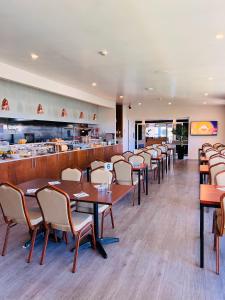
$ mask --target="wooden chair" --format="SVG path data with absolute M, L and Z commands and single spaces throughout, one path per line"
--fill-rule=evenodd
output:
M 214 212 L 213 223 L 214 243 L 214 249 L 216 252 L 216 272 L 219 276 L 220 266 L 220 237 L 222 237 L 225 233 L 225 193 L 221 195 L 220 200 L 220 208 L 216 209 Z
M 225 149 L 225 146 L 224 145 L 220 145 L 216 150 L 221 152 L 221 151 Z
M 134 153 L 130 151 L 127 151 L 122 154 L 122 156 L 126 159 L 124 160 L 128 161 L 129 157 L 133 155 Z
M 222 145 L 221 143 L 215 143 L 215 145 L 214 143 L 212 147 L 216 149 Z
M 224 162 L 225 164 L 225 156 L 218 154 L 216 155 L 211 156 L 208 162 L 209 166 L 211 166 L 221 162 Z
M 37 232 L 43 220 L 41 213 L 39 208 L 32 208 L 28 209 L 26 203 L 24 195 L 22 191 L 15 186 L 11 184 L 6 182 L 0 184 L 0 206 L 3 214 L 4 220 L 7 226 L 3 248 L 2 252 L 2 256 L 5 256 L 7 249 L 9 233 L 11 228 L 18 224 L 25 225 L 27 226 L 31 234 L 31 244 L 29 254 L 27 260 L 28 263 L 30 263 L 32 259 L 33 251 Z
M 40 262 L 41 266 L 44 263 L 49 236 L 50 229 L 59 230 L 63 232 L 71 232 L 76 241 L 75 242 L 75 250 L 72 270 L 73 274 L 76 270 L 78 252 L 81 239 L 86 236 L 92 231 L 92 241 L 94 249 L 96 248 L 96 245 L 92 215 L 85 214 L 81 213 L 72 213 L 70 203 L 70 198 L 66 193 L 59 189 L 54 186 L 46 186 L 36 191 L 36 197 L 41 210 L 45 228 L 45 239 Z
M 148 170 L 151 172 L 154 172 L 154 180 L 156 178 L 156 174 L 155 173 L 158 172 L 158 165 L 154 163 L 152 163 L 151 156 L 151 154 L 145 151 L 142 151 L 139 155 L 143 157 L 144 159 L 144 164 L 145 162 L 148 166 Z
M 63 170 L 61 174 L 61 178 L 62 180 L 75 181 L 81 182 L 82 178 L 82 170 L 81 170 L 77 168 L 71 169 L 72 168 L 68 168 L 64 170 Z
M 111 171 L 106 170 L 101 167 L 98 168 L 93 170 L 90 175 L 91 179 L 91 183 L 96 184 L 112 184 L 113 175 Z M 103 238 L 104 228 L 104 219 L 106 216 L 110 214 L 111 218 L 112 226 L 113 229 L 114 227 L 114 219 L 112 210 L 112 206 L 110 205 L 99 204 L 98 207 L 98 212 L 101 216 L 101 238 Z M 93 205 L 94 204 L 85 202 L 77 201 L 76 210 L 78 212 L 84 213 L 93 214 Z
M 142 152 L 144 150 L 142 149 L 135 149 L 133 154 L 137 154 L 136 155 Z
M 205 146 L 204 145 L 202 149 L 204 153 L 205 152 L 208 150 L 217 150 L 211 146 L 207 145 Z
M 111 162 L 114 163 L 120 160 L 125 160 L 124 156 L 120 155 L 115 155 L 111 157 Z
M 221 149 L 223 150 L 220 150 L 220 154 L 223 155 L 225 155 L 225 149 Z
M 214 155 L 218 153 L 218 151 L 216 150 L 209 149 L 205 151 L 205 155 L 208 159 L 209 158 Z
M 105 162 L 106 161 L 96 160 L 90 163 L 92 164 L 90 164 L 91 170 L 92 170 L 96 169 L 100 167 L 104 167 Z
M 152 158 L 157 158 L 158 157 L 158 153 L 157 149 L 153 148 L 150 148 L 149 150 L 148 148 L 146 152 L 150 154 Z
M 221 171 L 215 175 L 215 183 L 216 185 L 225 186 L 225 170 L 223 171 Z
M 133 201 L 133 207 L 134 205 L 135 198 L 135 193 L 136 187 L 138 183 L 138 178 L 137 174 L 133 173 L 133 169 L 132 164 L 124 160 L 120 160 L 120 161 L 115 162 L 113 166 L 114 166 L 115 175 L 116 181 L 117 184 L 126 185 L 132 185 L 134 186 Z
M 221 162 L 214 165 L 211 165 L 209 168 L 209 180 L 210 184 L 214 185 L 215 183 L 215 178 L 216 174 L 217 174 L 222 171 L 225 170 L 225 162 Z

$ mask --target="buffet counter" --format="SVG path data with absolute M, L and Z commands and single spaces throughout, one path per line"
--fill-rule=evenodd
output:
M 92 161 L 97 160 L 109 161 L 112 155 L 116 154 L 120 154 L 123 152 L 123 148 L 122 144 L 116 144 L 118 145 L 101 146 L 85 149 L 80 149 L 72 150 L 50 154 L 37 155 L 29 157 L 6 159 L 0 161 L 0 182 L 8 181 L 14 184 L 19 184 L 19 183 L 37 178 L 49 178 L 56 179 L 60 178 L 61 172 L 63 169 L 76 167 L 84 170 Z

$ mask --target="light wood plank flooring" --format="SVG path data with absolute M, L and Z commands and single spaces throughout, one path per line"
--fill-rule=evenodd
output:
M 129 198 L 122 200 L 114 207 L 114 211 L 116 228 L 112 231 L 109 218 L 106 223 L 105 234 L 120 237 L 120 243 L 106 246 L 109 258 L 105 260 L 91 249 L 81 250 L 79 254 L 78 271 L 75 275 L 71 273 L 72 261 L 72 255 L 64 243 L 58 244 L 50 243 L 47 252 L 46 262 L 43 267 L 38 264 L 43 242 L 39 242 L 35 248 L 33 261 L 30 265 L 24 261 L 28 251 L 21 247 L 24 240 L 28 237 L 25 229 L 14 228 L 10 237 L 7 257 L 0 257 L 0 299 L 120 299 L 189 299 L 224 299 L 225 259 L 225 241 L 221 242 L 221 276 L 216 276 L 215 271 L 215 254 L 213 250 L 213 237 L 211 233 L 212 210 L 205 214 L 205 270 L 198 268 L 199 260 L 199 211 L 198 207 L 199 187 L 198 168 L 197 161 L 184 160 L 175 163 L 174 169 L 164 179 L 161 185 L 154 183 L 149 186 L 150 196 L 142 196 L 142 205 L 133 207 Z M 0 228 L 0 246 L 2 246 L 3 234 L 6 226 L 1 223 Z

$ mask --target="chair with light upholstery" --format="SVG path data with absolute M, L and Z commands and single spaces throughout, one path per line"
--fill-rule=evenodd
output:
M 9 233 L 11 228 L 18 224 L 27 226 L 31 235 L 31 244 L 29 254 L 27 260 L 28 263 L 30 263 L 32 259 L 33 251 L 36 238 L 37 232 L 43 220 L 39 207 L 33 208 L 27 208 L 26 201 L 23 192 L 15 186 L 9 183 L 0 183 L 0 207 L 2 211 L 5 223 L 7 224 L 7 226 L 3 248 L 2 252 L 2 256 L 6 255 Z
M 142 156 L 134 154 L 135 155 L 133 155 L 129 157 L 129 161 L 133 166 L 143 164 L 144 162 L 144 158 Z
M 220 154 L 225 156 L 225 149 L 224 149 L 220 151 Z
M 218 153 L 218 151 L 217 150 L 213 150 L 209 149 L 205 151 L 205 155 L 208 159 L 209 158 L 214 155 Z
M 133 207 L 134 205 L 135 197 L 135 193 L 136 187 L 138 184 L 138 178 L 137 174 L 133 172 L 133 169 L 132 164 L 124 160 L 121 160 L 114 163 L 114 170 L 116 179 L 116 183 L 122 185 L 132 185 L 134 186 L 133 201 Z M 140 179 L 143 180 L 143 178 Z
M 216 252 L 216 272 L 219 276 L 220 268 L 220 237 L 222 237 L 225 233 L 225 193 L 223 193 L 220 198 L 220 208 L 218 208 L 214 211 L 213 222 L 214 243 L 214 249 Z
M 54 186 L 46 186 L 36 191 L 36 197 L 41 210 L 45 228 L 45 240 L 42 252 L 40 263 L 42 265 L 45 259 L 47 246 L 49 237 L 50 229 L 59 230 L 59 231 L 72 233 L 72 234 L 75 239 L 75 250 L 72 270 L 73 274 L 76 270 L 78 252 L 81 239 L 86 236 L 91 232 L 92 234 L 92 241 L 94 249 L 96 245 L 94 232 L 94 228 L 92 215 L 74 212 L 72 213 L 70 203 L 70 198 L 66 193 L 59 189 Z
M 90 166 L 91 170 L 98 169 L 96 168 L 102 167 L 103 169 L 105 162 L 106 161 L 96 160 L 92 162 L 91 162 Z
M 158 157 L 158 153 L 157 149 L 153 148 L 149 148 L 149 150 L 148 148 L 146 152 L 150 154 L 152 158 L 157 158 Z
M 222 171 L 216 174 L 215 177 L 215 183 L 216 185 L 225 186 L 225 170 L 223 171 Z
M 218 154 L 214 156 L 211 156 L 208 162 L 209 166 L 214 165 L 218 163 L 223 162 L 225 163 L 225 156 Z
M 225 146 L 224 145 L 220 145 L 216 150 L 220 152 L 225 149 Z
M 144 150 L 142 149 L 134 149 L 134 153 L 132 154 L 138 154 L 142 152 Z
M 147 164 L 148 168 L 148 169 L 151 173 L 153 170 L 154 174 L 154 178 L 155 180 L 156 176 L 155 172 L 158 171 L 158 165 L 156 163 L 152 163 L 151 156 L 151 154 L 145 151 L 141 152 L 140 154 L 138 154 L 144 158 L 144 163 Z
M 125 157 L 122 155 L 115 155 L 111 157 L 111 162 L 114 163 L 120 160 L 125 160 Z
M 94 184 L 112 184 L 113 175 L 111 171 L 103 169 L 104 168 L 100 167 L 96 169 L 94 169 L 91 173 L 91 183 Z M 113 229 L 114 227 L 114 220 L 112 210 L 112 206 L 110 205 L 99 204 L 98 207 L 98 213 L 101 214 L 101 238 L 103 238 L 104 226 L 104 219 L 109 213 L 111 217 L 112 227 Z M 76 211 L 84 213 L 92 214 L 94 213 L 93 208 L 93 204 L 91 203 L 84 202 L 78 201 L 76 207 Z
M 212 147 L 216 149 L 222 145 L 221 143 L 215 143 L 215 145 L 214 143 Z M 209 145 L 210 147 L 210 144 Z
M 80 182 L 82 178 L 82 171 L 80 169 L 76 168 L 70 169 L 72 168 L 66 168 L 68 169 L 64 169 L 61 174 L 61 178 L 62 180 L 75 181 Z
M 130 151 L 127 151 L 122 154 L 126 161 L 128 161 L 129 157 L 133 155 L 134 153 Z
M 210 149 L 211 150 L 217 150 L 211 146 L 205 145 L 207 146 L 203 146 L 202 150 L 204 151 L 202 152 L 205 152 Z
M 214 165 L 211 165 L 209 168 L 209 180 L 210 184 L 214 185 L 215 183 L 215 176 L 220 172 L 225 170 L 225 163 L 223 162 L 221 162 Z

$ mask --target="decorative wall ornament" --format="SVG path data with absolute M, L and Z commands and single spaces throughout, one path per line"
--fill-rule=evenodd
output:
M 68 115 L 68 114 L 65 108 L 63 108 L 61 113 L 61 117 L 67 117 Z
M 84 112 L 80 112 L 80 116 L 79 117 L 80 119 L 84 119 Z
M 95 112 L 93 115 L 93 121 L 97 120 L 97 114 Z
M 43 108 L 41 104 L 39 104 L 37 108 L 37 114 L 43 114 L 44 112 Z
M 9 103 L 7 99 L 5 97 L 2 101 L 2 104 L 1 109 L 7 111 L 9 110 Z

